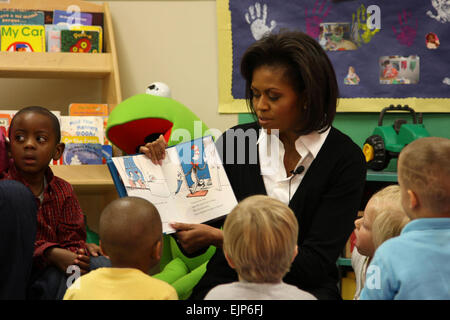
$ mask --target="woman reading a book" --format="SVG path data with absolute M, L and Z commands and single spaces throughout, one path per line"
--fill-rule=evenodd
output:
M 229 180 L 238 201 L 255 194 L 266 194 L 289 205 L 297 217 L 299 224 L 298 253 L 289 272 L 283 280 L 313 294 L 319 299 L 340 299 L 336 261 L 353 229 L 353 223 L 360 205 L 366 173 L 364 158 L 360 148 L 347 136 L 332 126 L 338 98 L 338 87 L 334 70 L 325 52 L 316 41 L 302 32 L 285 32 L 267 35 L 250 46 L 242 57 L 241 72 L 246 82 L 246 101 L 257 122 L 235 126 L 227 130 L 216 142 Z M 221 247 L 223 236 L 220 221 L 214 225 L 173 223 L 178 243 L 188 253 L 194 253 L 212 244 Z M 222 251 L 217 249 L 215 254 L 209 261 L 206 272 L 192 293 L 191 299 L 201 299 L 216 285 L 237 281 L 237 275 L 228 265 Z M 141 148 L 156 164 L 161 159 L 165 143 L 160 139 Z M 245 145 L 245 154 L 242 154 L 242 145 Z

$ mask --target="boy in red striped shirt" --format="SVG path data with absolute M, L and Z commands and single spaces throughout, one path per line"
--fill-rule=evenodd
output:
M 64 143 L 60 142 L 61 135 L 59 121 L 53 113 L 43 107 L 27 107 L 16 113 L 10 125 L 8 150 L 14 161 L 6 172 L 2 174 L 2 179 L 17 180 L 27 186 L 35 196 L 38 205 L 37 222 L 37 230 L 33 260 L 33 271 L 30 298 L 37 299 L 61 299 L 66 289 L 66 270 L 71 265 L 78 265 L 81 274 L 87 273 L 90 268 L 90 260 L 85 240 L 86 234 L 82 210 L 72 187 L 68 182 L 54 175 L 49 165 L 50 161 L 59 159 L 64 151 Z

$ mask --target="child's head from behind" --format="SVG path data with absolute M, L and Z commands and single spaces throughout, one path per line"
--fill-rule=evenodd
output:
M 60 158 L 64 149 L 64 144 L 60 143 L 61 134 L 59 120 L 52 112 L 42 107 L 33 106 L 24 108 L 18 111 L 13 118 L 9 130 L 9 139 L 10 141 L 9 150 L 16 166 L 18 170 L 24 174 L 34 174 L 45 171 L 49 163 L 52 159 L 56 160 Z
M 450 167 L 449 163 L 450 155 L 450 139 L 437 137 L 429 137 L 416 140 L 404 147 L 400 154 L 398 164 L 398 177 L 401 190 L 402 205 L 405 211 L 411 219 L 438 217 L 450 217 Z
M 161 257 L 162 243 L 162 225 L 160 216 L 155 206 L 145 199 L 134 197 L 125 197 L 114 200 L 106 206 L 102 213 L 100 218 L 99 233 L 102 249 L 110 258 L 113 267 L 122 267 L 135 268 L 147 273 L 149 269 L 158 263 Z
M 399 216 L 404 217 L 405 215 L 401 205 L 400 196 L 400 189 L 398 185 L 392 185 L 382 189 L 373 195 L 369 200 L 365 208 L 363 217 L 355 221 L 356 246 L 360 254 L 371 257 L 373 256 L 376 248 L 374 240 L 374 224 L 377 220 L 379 215 L 383 214 L 384 218 L 385 217 L 383 212 L 387 212 L 386 214 L 393 217 Z M 378 232 L 376 236 L 383 241 L 388 239 L 388 235 L 382 235 Z M 377 242 L 378 245 L 381 244 Z
M 240 278 L 249 282 L 262 283 L 275 283 L 280 282 L 289 269 L 292 262 L 297 253 L 298 223 L 293 211 L 286 204 L 267 196 L 257 195 L 246 198 L 237 205 L 227 217 L 224 226 L 224 236 L 223 249 L 230 266 L 236 270 Z

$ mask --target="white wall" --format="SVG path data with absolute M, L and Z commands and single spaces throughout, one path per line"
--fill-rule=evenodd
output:
M 218 113 L 218 63 L 216 1 L 209 1 L 108 1 L 113 21 L 118 55 L 122 92 L 124 99 L 139 93 L 143 93 L 148 84 L 158 81 L 168 84 L 172 92 L 172 98 L 186 105 L 195 113 L 211 128 L 216 128 L 222 131 L 238 123 L 237 114 L 227 115 Z

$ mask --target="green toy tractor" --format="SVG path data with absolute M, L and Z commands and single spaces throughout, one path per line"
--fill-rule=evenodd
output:
M 385 169 L 388 165 L 391 159 L 397 158 L 401 150 L 408 144 L 417 139 L 430 136 L 428 132 L 425 128 L 422 122 L 422 117 L 421 113 L 417 118 L 415 111 L 407 105 L 403 106 L 399 105 L 397 106 L 391 105 L 382 110 L 379 117 L 378 125 L 374 130 L 372 135 L 366 139 L 363 148 L 363 152 L 366 158 L 367 168 L 378 171 Z M 406 111 L 411 114 L 413 121 L 412 123 L 407 123 L 407 121 L 403 119 L 399 119 L 395 120 L 393 125 L 383 125 L 383 119 L 386 112 L 389 111 Z

